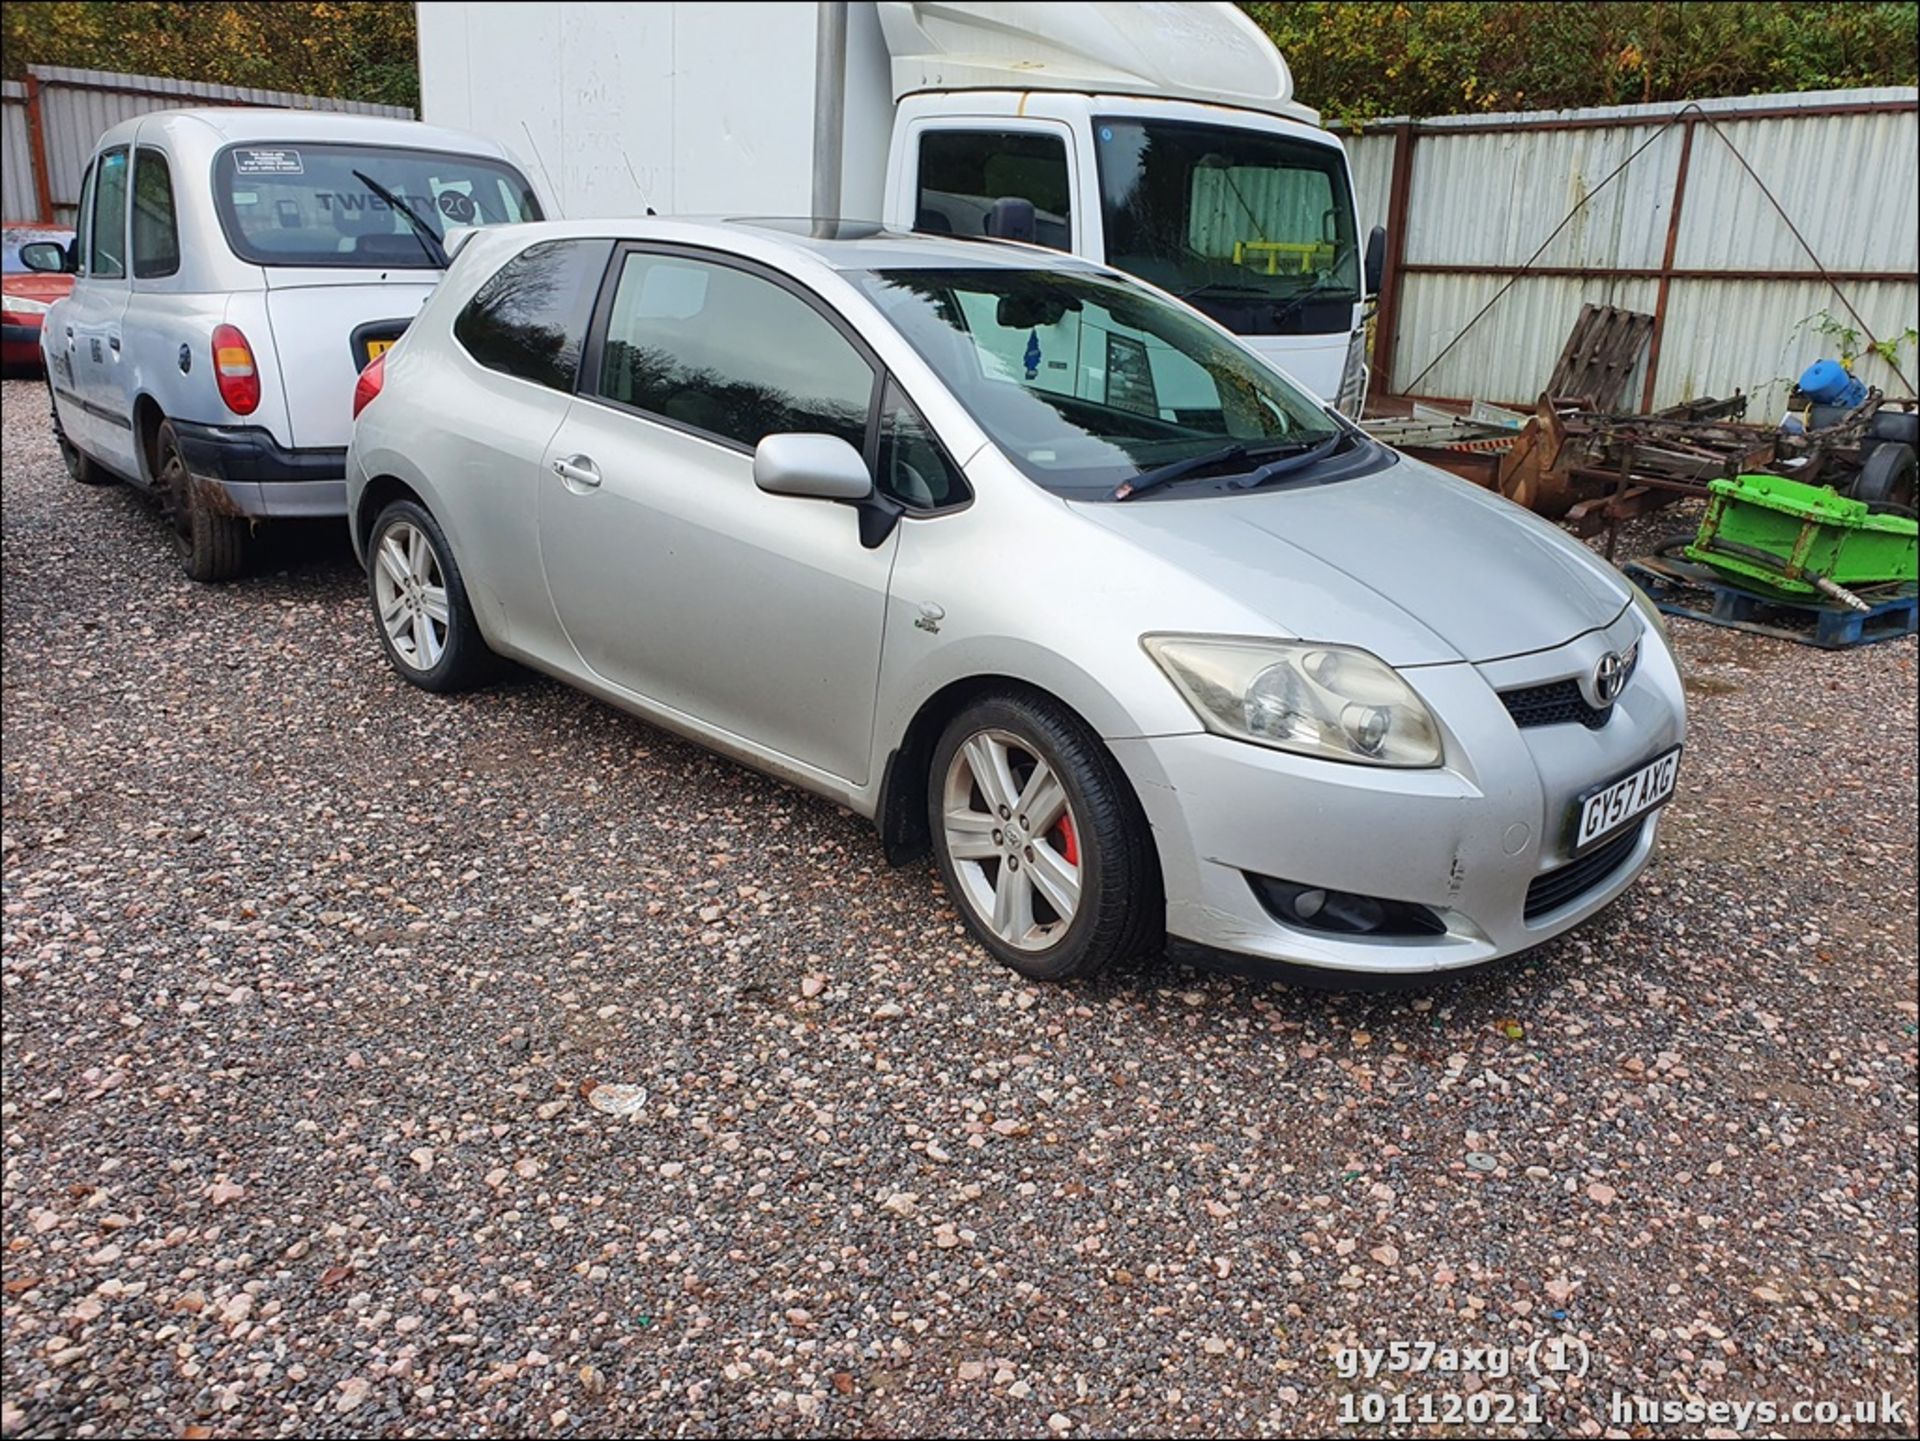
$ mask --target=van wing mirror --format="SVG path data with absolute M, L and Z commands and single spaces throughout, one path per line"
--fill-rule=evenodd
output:
M 1387 232 L 1384 226 L 1376 225 L 1372 230 L 1368 239 L 1364 261 L 1364 281 L 1366 293 L 1371 296 L 1379 293 L 1384 276 L 1387 241 Z
M 53 241 L 41 241 L 24 244 L 19 251 L 20 262 L 30 271 L 55 274 L 70 273 L 72 269 L 71 254 L 67 247 Z
M 1033 243 L 1037 234 L 1035 207 L 1030 199 L 1003 195 L 993 201 L 985 221 L 985 232 L 988 237 Z

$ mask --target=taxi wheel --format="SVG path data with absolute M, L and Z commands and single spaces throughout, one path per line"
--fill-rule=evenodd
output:
M 232 579 L 244 570 L 253 544 L 250 523 L 243 517 L 219 513 L 211 509 L 190 476 L 172 423 L 162 421 L 156 439 L 156 486 L 173 528 L 175 553 L 186 575 L 197 582 L 214 582 Z

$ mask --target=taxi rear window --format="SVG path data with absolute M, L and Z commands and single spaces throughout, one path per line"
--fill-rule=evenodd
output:
M 296 143 L 231 145 L 217 157 L 214 176 L 216 204 L 231 248 L 241 258 L 255 264 L 381 268 L 436 268 L 438 256 L 388 198 L 398 201 L 440 241 L 463 228 L 541 219 L 540 206 L 524 176 L 509 163 L 485 157 L 396 147 Z

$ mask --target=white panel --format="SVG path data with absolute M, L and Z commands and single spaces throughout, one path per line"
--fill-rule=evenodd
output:
M 879 221 L 885 214 L 885 183 L 895 108 L 891 90 L 890 63 L 876 7 L 869 4 L 849 5 L 845 116 L 843 139 L 841 217 Z
M 1584 303 L 1611 304 L 1645 312 L 1654 310 L 1657 281 L 1522 277 L 1452 350 L 1441 353 L 1506 281 L 1496 276 L 1414 275 L 1406 277 L 1393 370 L 1396 386 L 1406 393 L 1493 401 L 1531 407 L 1545 387 Z M 1636 408 L 1644 376 L 1638 368 L 1628 390 L 1628 408 Z
M 1828 270 L 1914 270 L 1920 267 L 1920 111 L 1810 117 L 1804 119 L 1718 120 L 1718 131 L 1702 124 L 1696 131 L 1675 265 L 1679 267 L 1806 271 L 1814 266 L 1754 179 L 1746 173 L 1725 141 L 1730 140 L 1772 192 Z
M 1717 281 L 1675 281 L 1672 285 L 1655 402 L 1657 408 L 1700 395 L 1728 396 L 1737 388 L 1752 396 L 1746 418 L 1761 422 L 1779 418 L 1794 379 L 1815 359 L 1838 354 L 1835 338 L 1822 333 L 1818 321 L 1824 311 L 1837 322 L 1858 328 L 1829 288 L 1821 282 Z M 1920 294 L 1911 282 L 1847 284 L 1848 297 L 1872 331 L 1884 340 L 1920 325 Z M 1910 393 L 1877 357 L 1863 356 L 1855 365 L 1861 378 L 1897 397 Z M 1920 377 L 1912 344 L 1901 347 L 1901 366 L 1910 381 Z
M 1361 235 L 1364 239 L 1374 226 L 1386 226 L 1390 194 L 1392 167 L 1397 138 L 1390 130 L 1370 129 L 1358 135 L 1348 133 L 1341 137 L 1349 160 Z
M 671 209 L 682 214 L 745 214 L 805 216 L 811 206 L 816 7 L 787 3 L 675 4 L 673 84 L 676 169 Z M 629 15 L 652 7 L 607 6 L 609 16 Z
M 4 118 L 4 150 L 0 154 L 0 182 L 4 186 L 0 217 L 9 220 L 31 220 L 40 218 L 24 99 L 24 86 L 14 81 L 5 81 Z
M 676 190 L 681 168 L 676 163 L 675 89 L 681 83 L 673 60 L 684 7 L 676 5 L 616 5 L 569 3 L 558 6 L 558 41 L 551 48 L 560 65 L 554 88 L 567 191 L 566 214 L 571 218 L 644 214 L 649 205 L 663 215 L 684 208 Z M 475 8 L 474 23 L 478 28 L 500 12 L 545 9 L 540 6 L 482 5 Z
M 1548 266 L 1602 265 L 1639 268 L 1660 265 L 1681 138 L 1678 128 L 1661 135 L 1604 189 L 1606 177 L 1656 133 L 1646 126 L 1592 129 L 1421 135 L 1416 146 L 1409 200 L 1408 263 L 1519 263 L 1526 261 L 1585 196 L 1594 195 L 1536 262 Z

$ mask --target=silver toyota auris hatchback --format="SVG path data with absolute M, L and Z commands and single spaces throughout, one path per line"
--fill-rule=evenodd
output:
M 873 818 L 890 859 L 931 852 L 967 923 L 996 957 L 1029 977 L 1069 978 L 1151 947 L 1257 971 L 1406 976 L 1468 966 L 1523 950 L 1580 922 L 1620 894 L 1647 863 L 1684 740 L 1683 690 L 1659 618 L 1622 577 L 1551 524 L 1373 442 L 1207 320 L 1139 281 L 1034 247 L 889 234 L 841 223 L 631 221 L 530 224 L 474 235 L 402 340 L 362 377 L 347 469 L 353 542 L 366 563 L 379 641 L 402 676 L 432 691 L 473 686 L 509 657 Z

